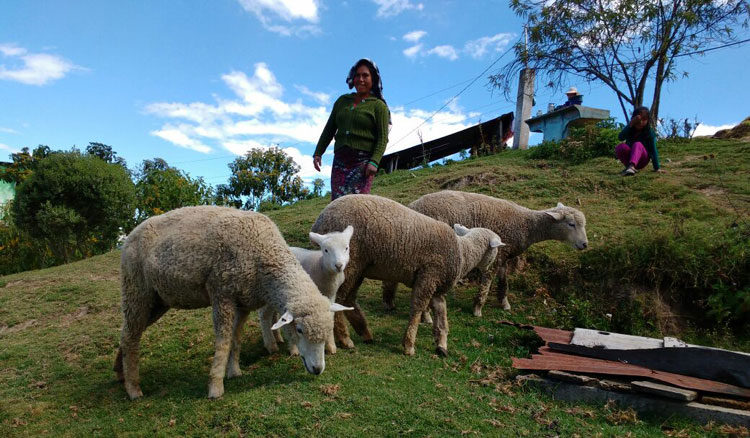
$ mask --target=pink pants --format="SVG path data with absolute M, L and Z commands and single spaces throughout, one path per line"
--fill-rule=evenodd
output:
M 619 144 L 615 149 L 615 156 L 626 166 L 633 164 L 636 169 L 641 169 L 647 166 L 650 159 L 648 153 L 642 143 L 636 141 L 631 147 L 624 143 Z

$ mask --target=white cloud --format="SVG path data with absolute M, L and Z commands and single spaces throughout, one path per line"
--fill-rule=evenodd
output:
M 709 136 L 714 135 L 717 131 L 725 129 L 730 129 L 737 125 L 736 123 L 734 124 L 728 124 L 716 126 L 709 125 L 703 124 L 699 124 L 694 133 L 693 137 L 700 136 Z
M 3 150 L 8 152 L 12 154 L 12 153 L 16 153 L 20 152 L 20 149 L 9 146 L 2 143 L 0 143 L 0 150 Z
M 320 92 L 314 92 L 310 90 L 305 86 L 295 85 L 295 88 L 301 93 L 305 95 L 310 97 L 321 104 L 328 104 L 330 101 L 330 95 L 326 93 Z
M 499 33 L 492 36 L 486 36 L 475 40 L 469 41 L 465 44 L 464 49 L 469 55 L 476 59 L 483 57 L 486 53 L 495 53 L 501 51 L 509 45 L 515 36 L 513 33 Z
M 422 30 L 416 30 L 406 34 L 402 37 L 403 39 L 404 40 L 412 43 L 416 43 L 423 37 L 427 34 L 427 32 Z
M 371 0 L 378 6 L 377 17 L 384 18 L 390 17 L 398 15 L 407 10 L 415 10 L 420 11 L 424 9 L 423 3 L 413 3 L 409 0 Z
M 318 9 L 319 0 L 238 0 L 241 6 L 247 11 L 253 13 L 267 30 L 286 36 L 297 35 L 315 34 L 321 32 L 317 24 L 319 20 Z
M 409 58 L 414 58 L 419 54 L 423 47 L 423 44 L 417 44 L 406 49 L 402 51 L 404 55 Z
M 12 65 L 0 64 L 0 80 L 9 80 L 18 82 L 29 85 L 35 85 L 40 86 L 61 78 L 74 69 L 82 69 L 69 61 L 59 56 L 41 53 L 30 53 L 24 48 L 19 47 L 13 44 L 0 44 L 0 53 L 4 62 L 6 57 Z
M 16 130 L 11 128 L 4 127 L 0 127 L 0 132 L 2 132 L 10 134 L 18 134 L 20 133 Z
M 437 46 L 429 50 L 426 54 L 433 54 L 438 56 L 444 58 L 448 59 L 452 61 L 458 59 L 458 55 L 454 47 L 450 45 L 440 45 L 442 46 Z

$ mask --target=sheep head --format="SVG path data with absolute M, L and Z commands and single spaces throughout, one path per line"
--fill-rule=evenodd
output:
M 324 269 L 328 272 L 343 272 L 349 261 L 349 245 L 354 229 L 350 224 L 341 232 L 333 232 L 323 235 L 312 232 L 309 233 L 310 240 L 321 248 Z
M 586 249 L 588 245 L 588 241 L 585 228 L 586 224 L 586 220 L 584 214 L 580 211 L 574 208 L 566 206 L 559 202 L 556 207 L 545 211 L 545 213 L 554 219 L 554 223 L 551 229 L 552 237 L 556 240 L 569 242 L 575 248 L 581 250 Z

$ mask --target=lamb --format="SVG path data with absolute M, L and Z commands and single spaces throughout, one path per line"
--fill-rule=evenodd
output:
M 344 270 L 349 260 L 349 244 L 353 231 L 353 226 L 348 226 L 341 232 L 333 232 L 323 235 L 311 232 L 309 234 L 310 240 L 321 248 L 317 250 L 310 250 L 291 246 L 290 249 L 305 270 L 310 276 L 322 294 L 328 298 L 331 303 L 335 303 L 337 290 L 344 280 Z M 264 345 L 270 354 L 278 351 L 278 342 L 284 342 L 278 332 L 270 330 L 274 319 L 278 316 L 271 307 L 265 306 L 259 310 L 259 315 Z M 326 352 L 332 354 L 336 353 L 336 348 L 333 336 L 333 331 L 331 331 L 325 345 Z M 286 336 L 290 339 L 289 350 L 292 355 L 299 354 L 294 341 L 294 332 L 292 331 Z
M 250 311 L 268 304 L 283 315 L 273 329 L 292 323 L 298 334 L 300 355 L 307 371 L 318 376 L 325 368 L 324 343 L 333 328 L 332 311 L 346 310 L 341 306 L 332 304 L 322 295 L 288 248 L 275 224 L 262 214 L 223 207 L 201 206 L 177 209 L 144 221 L 128 236 L 121 254 L 121 282 L 123 321 L 120 345 L 114 367 L 131 400 L 142 396 L 139 380 L 139 346 L 142 333 L 170 308 L 191 309 L 212 306 L 215 337 L 215 353 L 209 376 L 208 398 L 218 398 L 224 394 L 223 378 L 241 375 L 239 364 L 241 331 Z
M 498 234 L 506 245 L 500 251 L 493 267 L 494 275 L 481 277 L 479 292 L 474 299 L 474 316 L 481 316 L 483 306 L 486 301 L 491 282 L 494 276 L 498 277 L 497 296 L 504 309 L 510 310 L 511 306 L 507 298 L 507 275 L 508 263 L 521 254 L 532 244 L 547 240 L 567 241 L 574 247 L 580 250 L 587 248 L 588 242 L 585 228 L 586 222 L 584 214 L 577 209 L 558 203 L 555 208 L 538 211 L 529 209 L 509 201 L 480 194 L 446 190 L 425 195 L 409 204 L 409 208 L 438 220 L 449 224 L 458 222 L 470 227 L 487 227 Z M 387 309 L 393 309 L 396 284 L 391 282 L 383 285 L 383 301 Z
M 457 224 L 454 228 L 416 212 L 394 201 L 379 196 L 354 194 L 341 197 L 330 203 L 321 213 L 312 227 L 312 232 L 323 233 L 339 230 L 348 225 L 353 225 L 355 230 L 350 243 L 350 261 L 345 270 L 345 279 L 337 294 L 337 302 L 355 309 L 344 312 L 357 333 L 367 342 L 373 341 L 365 317 L 356 301 L 358 289 L 364 278 L 401 282 L 412 288 L 410 318 L 403 339 L 405 355 L 414 355 L 414 345 L 420 317 L 430 303 L 435 314 L 433 329 L 437 354 L 447 356 L 447 337 L 448 329 L 445 294 L 458 280 L 475 268 L 482 270 L 489 268 L 496 257 L 497 249 L 502 243 L 497 235 L 490 230 L 481 228 L 467 229 Z M 335 315 L 334 334 L 342 347 L 352 348 L 353 344 L 341 313 Z

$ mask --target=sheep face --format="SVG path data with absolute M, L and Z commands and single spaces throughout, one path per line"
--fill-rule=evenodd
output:
M 272 330 L 276 330 L 287 324 L 292 324 L 297 336 L 297 345 L 300 357 L 307 371 L 312 374 L 319 375 L 325 370 L 325 341 L 333 330 L 332 312 L 353 309 L 336 303 L 330 304 L 326 298 L 321 295 L 316 295 L 326 304 L 320 307 L 320 302 L 308 309 L 311 312 L 303 316 L 297 317 L 287 310 L 276 323 L 272 326 Z
M 311 232 L 309 234 L 311 241 L 319 246 L 321 250 L 323 267 L 328 272 L 343 272 L 349 261 L 349 246 L 350 240 L 353 234 L 353 228 L 350 224 L 343 232 L 333 232 L 323 235 Z
M 586 220 L 584 214 L 575 208 L 565 206 L 559 202 L 555 208 L 544 211 L 556 220 L 553 226 L 553 233 L 556 240 L 569 242 L 575 248 L 579 250 L 587 249 L 588 241 L 585 228 L 586 224 Z

